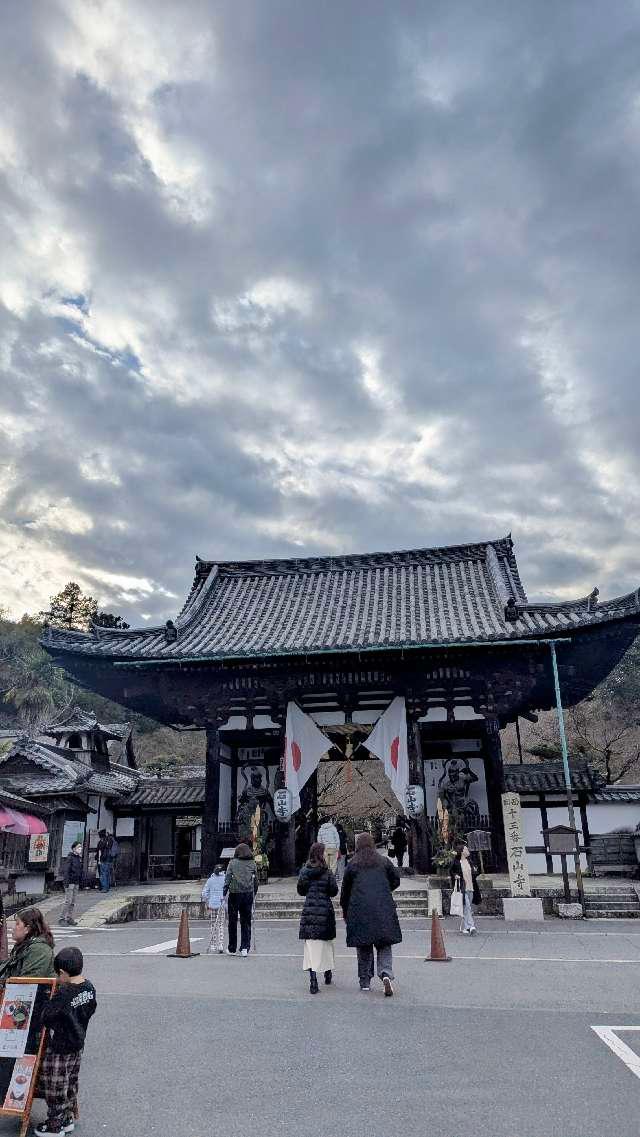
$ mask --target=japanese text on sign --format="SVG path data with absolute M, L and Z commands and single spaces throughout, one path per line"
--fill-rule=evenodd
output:
M 504 793 L 502 797 L 507 859 L 512 897 L 527 897 L 531 895 L 531 891 L 523 833 L 521 808 L 519 795 L 514 793 Z

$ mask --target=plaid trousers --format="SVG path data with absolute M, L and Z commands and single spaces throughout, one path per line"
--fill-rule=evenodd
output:
M 38 1086 L 38 1095 L 46 1100 L 48 1109 L 47 1126 L 50 1132 L 62 1132 L 65 1124 L 75 1117 L 77 1102 L 79 1073 L 82 1055 L 82 1051 L 65 1054 L 58 1054 L 47 1048 L 41 1067 Z
M 207 952 L 223 950 L 224 944 L 225 922 L 225 905 L 223 904 L 217 909 L 210 909 L 210 940 L 207 948 Z

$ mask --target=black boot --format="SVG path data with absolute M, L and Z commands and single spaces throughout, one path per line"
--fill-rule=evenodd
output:
M 311 994 L 316 994 L 319 990 L 316 972 L 312 970 L 309 971 L 310 977 L 310 987 L 309 989 Z
M 324 972 L 324 977 L 325 985 L 330 985 L 332 982 L 332 970 L 328 970 Z

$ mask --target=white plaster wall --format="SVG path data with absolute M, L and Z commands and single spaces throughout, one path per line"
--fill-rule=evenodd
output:
M 626 803 L 612 803 L 590 803 L 587 807 L 587 814 L 590 833 L 595 834 L 604 834 L 623 829 L 634 831 L 640 820 L 640 802 Z
M 219 799 L 218 822 L 229 822 L 231 818 L 232 767 L 221 763 L 220 768 Z

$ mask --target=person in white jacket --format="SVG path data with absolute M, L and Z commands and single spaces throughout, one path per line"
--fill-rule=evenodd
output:
M 207 952 L 214 950 L 214 945 L 218 953 L 223 954 L 224 947 L 226 899 L 224 895 L 225 871 L 222 864 L 217 864 L 213 872 L 204 885 L 202 892 L 202 899 L 207 905 L 210 915 L 211 934 Z
M 340 836 L 333 819 L 325 819 L 321 825 L 318 831 L 317 841 L 325 845 L 325 860 L 330 871 L 335 874 L 340 854 Z

